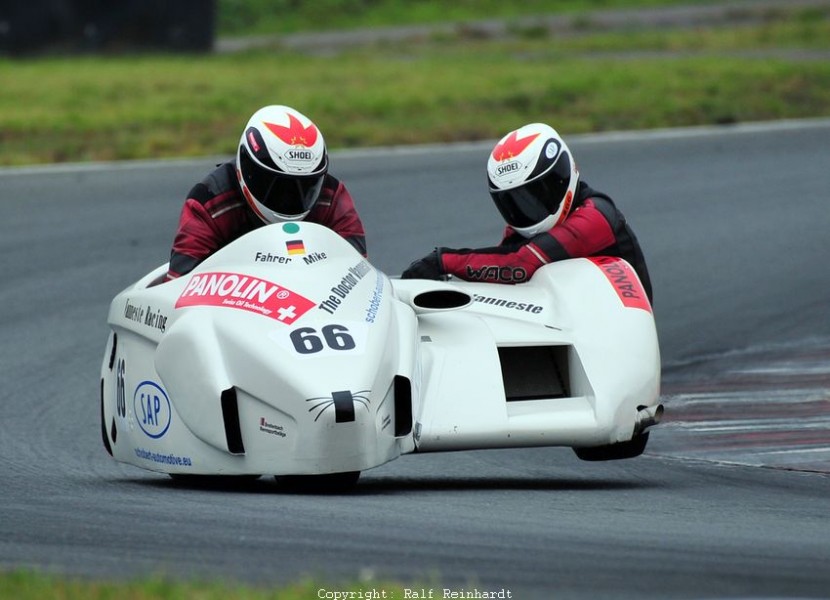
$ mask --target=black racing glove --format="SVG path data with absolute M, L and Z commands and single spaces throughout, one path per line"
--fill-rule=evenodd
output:
M 445 274 L 442 268 L 438 248 L 424 257 L 414 261 L 402 272 L 401 279 L 430 279 L 439 280 L 444 279 Z

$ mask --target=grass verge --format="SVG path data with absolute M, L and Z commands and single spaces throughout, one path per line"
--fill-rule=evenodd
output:
M 549 14 L 553 11 L 575 15 L 582 15 L 597 10 L 664 7 L 687 4 L 689 0 L 557 0 L 554 4 L 549 0 L 523 0 L 519 2 L 506 2 L 502 0 L 455 0 L 451 2 L 396 0 L 316 0 L 312 3 L 293 0 L 217 0 L 217 24 L 221 35 L 245 35 L 390 26 L 404 24 L 427 24 L 485 19 L 515 19 L 520 17 Z M 696 0 L 699 5 L 711 4 L 718 0 Z
M 507 39 L 467 39 L 462 35 L 421 41 L 366 45 L 323 56 L 276 48 L 213 56 L 145 56 L 51 58 L 0 62 L 0 165 L 231 154 L 249 114 L 266 103 L 292 104 L 317 121 L 331 148 L 494 139 L 527 121 L 548 121 L 566 135 L 583 132 L 715 124 L 830 115 L 830 63 L 822 53 L 830 53 L 830 17 L 821 15 L 797 15 L 771 23 L 723 30 L 590 34 L 555 38 L 522 31 Z
M 0 600 L 228 600 L 313 600 L 319 598 L 405 598 L 404 590 L 431 589 L 429 585 L 414 584 L 409 589 L 398 583 L 373 581 L 331 584 L 309 579 L 272 588 L 215 583 L 201 583 L 174 581 L 166 578 L 156 577 L 127 582 L 102 582 L 51 576 L 22 571 L 13 571 L 0 574 Z M 441 586 L 434 585 L 436 590 Z

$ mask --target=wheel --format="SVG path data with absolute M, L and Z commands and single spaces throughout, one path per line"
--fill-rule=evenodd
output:
M 275 478 L 279 485 L 291 491 L 309 493 L 338 493 L 350 490 L 358 482 L 361 472 L 359 471 L 352 471 L 340 473 L 317 475 L 296 475 L 276 476 Z
M 633 458 L 641 455 L 645 450 L 649 437 L 649 432 L 636 436 L 632 440 L 624 442 L 620 442 L 603 446 L 572 448 L 580 460 L 591 461 L 600 461 L 615 460 Z

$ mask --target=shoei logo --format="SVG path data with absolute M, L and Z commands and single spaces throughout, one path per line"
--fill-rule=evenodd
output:
M 134 392 L 133 410 L 140 428 L 149 438 L 158 439 L 164 436 L 171 424 L 171 406 L 168 396 L 160 386 L 154 382 L 148 380 L 139 384 Z
M 502 176 L 509 175 L 521 169 L 521 165 L 518 161 L 513 161 L 500 165 L 496 170 L 496 176 Z
M 313 161 L 314 157 L 313 153 L 307 150 L 289 150 L 286 154 L 286 158 L 291 160 L 306 161 Z
M 312 301 L 274 283 L 254 277 L 235 273 L 214 272 L 212 273 L 200 273 L 192 276 L 176 303 L 175 309 L 194 306 L 219 306 L 257 313 L 290 325 L 315 305 Z

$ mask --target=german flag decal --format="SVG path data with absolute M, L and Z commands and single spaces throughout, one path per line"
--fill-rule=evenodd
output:
M 297 255 L 306 253 L 303 241 L 301 240 L 292 240 L 286 242 L 286 247 L 289 255 Z

